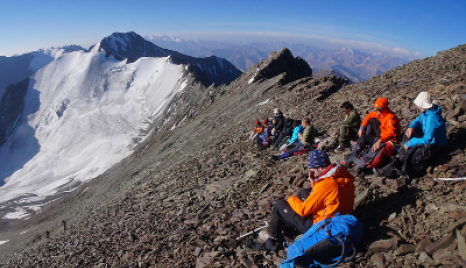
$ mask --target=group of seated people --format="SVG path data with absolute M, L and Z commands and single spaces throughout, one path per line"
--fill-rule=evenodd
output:
M 332 150 L 336 147 L 335 152 L 351 151 L 341 163 L 347 167 L 354 165 L 359 174 L 371 172 L 381 175 L 387 174 L 381 170 L 397 155 L 397 162 L 402 173 L 407 176 L 412 175 L 419 171 L 433 153 L 447 143 L 446 131 L 441 108 L 432 102 L 432 98 L 428 92 L 420 92 L 414 102 L 421 114 L 410 124 L 404 135 L 402 135 L 400 121 L 395 113 L 389 107 L 387 98 L 380 98 L 375 101 L 374 111 L 370 113 L 362 120 L 355 108 L 349 101 L 344 101 L 340 106 L 346 118 L 339 123 L 335 131 L 335 141 L 327 148 Z M 296 120 L 285 119 L 282 112 L 277 108 L 273 111 L 275 115 L 271 123 L 267 119 L 262 122 L 256 121 L 254 143 L 261 148 L 271 147 L 278 149 L 278 154 L 271 157 L 275 159 L 281 159 L 300 154 L 314 149 L 314 142 L 318 131 L 312 125 L 309 118 L 304 118 L 300 121 Z M 413 166 L 409 163 L 418 151 L 419 154 L 422 150 L 427 153 L 422 153 L 425 159 L 415 159 L 421 162 L 418 166 Z M 282 140 L 288 136 L 292 137 L 280 147 Z
M 376 152 L 387 148 L 383 153 L 389 155 L 394 153 L 400 148 L 398 153 L 399 157 L 405 157 L 410 151 L 421 150 L 427 150 L 434 153 L 448 142 L 446 132 L 445 125 L 440 107 L 432 102 L 430 94 L 426 92 L 421 92 L 414 101 L 421 114 L 410 124 L 402 138 L 400 121 L 394 113 L 388 108 L 388 100 L 384 98 L 377 99 L 374 106 L 375 111 L 368 114 L 361 123 L 355 108 L 348 102 L 344 102 L 341 106 L 346 116 L 345 120 L 339 124 L 337 139 L 342 150 L 351 147 L 350 141 L 357 141 L 346 159 L 345 163 L 332 164 L 326 152 L 322 150 L 312 150 L 308 158 L 309 178 L 311 185 L 311 189 L 303 189 L 285 200 L 280 200 L 275 203 L 268 228 L 261 231 L 258 236 L 264 242 L 270 239 L 280 239 L 287 228 L 291 228 L 303 234 L 314 224 L 322 220 L 337 214 L 352 214 L 354 201 L 354 177 L 347 169 L 348 163 L 358 161 L 360 153 L 367 147 L 369 151 Z
M 279 155 L 273 155 L 272 158 L 281 159 L 294 155 L 301 154 L 310 149 L 313 144 L 317 133 L 315 128 L 311 124 L 309 118 L 304 118 L 301 120 L 294 120 L 289 118 L 285 119 L 282 112 L 278 108 L 274 108 L 274 118 L 270 122 L 267 118 L 261 123 L 260 121 L 256 121 L 254 130 L 250 137 L 256 148 L 263 149 L 269 147 L 278 149 Z M 291 137 L 287 141 L 282 144 L 283 140 L 287 137 Z

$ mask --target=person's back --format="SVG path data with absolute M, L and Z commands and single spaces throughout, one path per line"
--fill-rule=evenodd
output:
M 354 201 L 354 192 L 355 188 L 354 183 L 354 178 L 343 166 L 337 165 L 333 165 L 331 169 L 327 172 L 316 182 L 312 184 L 313 189 L 311 195 L 303 202 L 295 197 L 290 197 L 287 201 L 297 214 L 303 216 L 312 214 L 313 224 L 314 224 L 337 213 L 346 214 L 352 214 Z
M 436 147 L 440 147 L 448 143 L 446 132 L 445 123 L 442 116 L 442 112 L 441 108 L 437 105 L 432 105 L 432 108 L 428 109 L 421 113 L 414 121 L 410 123 L 409 127 L 414 129 L 419 128 L 422 130 L 423 136 L 421 137 L 412 137 L 407 144 L 408 148 L 421 144 L 429 144 Z

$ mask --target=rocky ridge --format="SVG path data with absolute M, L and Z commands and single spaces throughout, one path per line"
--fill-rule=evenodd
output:
M 450 143 L 436 158 L 425 174 L 408 184 L 404 181 L 370 177 L 356 177 L 356 192 L 355 215 L 364 223 L 366 233 L 357 258 L 347 267 L 398 267 L 413 266 L 436 267 L 456 267 L 465 265 L 466 205 L 462 194 L 466 189 L 465 183 L 436 180 L 442 177 L 460 177 L 465 175 L 466 119 L 465 46 L 460 46 L 426 59 L 410 63 L 359 84 L 345 86 L 345 80 L 332 77 L 313 79 L 305 77 L 283 84 L 286 74 L 278 72 L 266 79 L 251 80 L 257 69 L 253 68 L 229 85 L 205 90 L 191 107 L 181 111 L 165 122 L 135 154 L 107 173 L 97 178 L 12 231 L 20 238 L 1 254 L 8 254 L 8 258 L 0 257 L 5 266 L 96 267 L 114 266 L 119 267 L 273 267 L 286 256 L 285 251 L 271 252 L 248 249 L 244 241 L 235 239 L 240 235 L 262 225 L 270 216 L 271 209 L 276 200 L 291 194 L 303 186 L 306 180 L 306 155 L 276 162 L 270 159 L 271 150 L 255 152 L 247 138 L 255 120 L 259 120 L 271 115 L 274 108 L 279 107 L 289 116 L 295 118 L 312 115 L 313 123 L 325 137 L 343 117 L 338 107 L 341 101 L 350 99 L 363 116 L 371 109 L 375 99 L 382 96 L 389 98 L 391 108 L 400 116 L 404 128 L 417 114 L 411 102 L 420 91 L 430 91 L 444 111 Z M 332 154 L 332 160 L 343 156 Z M 182 103 L 181 97 L 173 102 Z M 267 63 L 260 68 L 268 69 Z

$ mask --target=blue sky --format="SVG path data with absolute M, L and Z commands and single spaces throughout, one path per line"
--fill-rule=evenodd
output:
M 0 55 L 5 56 L 24 53 L 46 47 L 76 44 L 88 47 L 114 32 L 134 31 L 141 35 L 161 35 L 178 36 L 185 39 L 201 39 L 242 43 L 279 41 L 305 43 L 332 48 L 349 47 L 403 56 L 427 57 L 466 42 L 466 1 L 410 1 L 386 0 L 359 1 L 339 0 L 317 1 L 304 0 L 288 1 L 199 0 L 195 1 L 181 0 L 160 1 L 152 0 L 99 1 L 37 0 L 0 0 Z

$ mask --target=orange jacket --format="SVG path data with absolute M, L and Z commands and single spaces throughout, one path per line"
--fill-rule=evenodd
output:
M 291 196 L 287 201 L 293 210 L 302 217 L 312 214 L 314 224 L 322 220 L 332 216 L 339 212 L 342 214 L 353 214 L 354 194 L 355 189 L 354 184 L 354 177 L 342 166 L 336 165 L 325 174 L 316 182 L 312 184 L 313 189 L 310 195 L 304 202 L 296 196 Z
M 260 134 L 263 132 L 264 128 L 261 126 L 259 127 L 255 127 L 254 130 L 255 133 Z
M 380 138 L 381 142 L 385 142 L 390 141 L 397 142 L 401 141 L 401 128 L 400 121 L 397 117 L 392 111 L 388 109 L 380 114 L 376 111 L 369 113 L 365 118 L 361 125 L 362 127 L 366 128 L 368 122 L 371 118 L 375 118 L 379 120 L 381 124 L 380 126 L 381 132 L 381 136 Z

